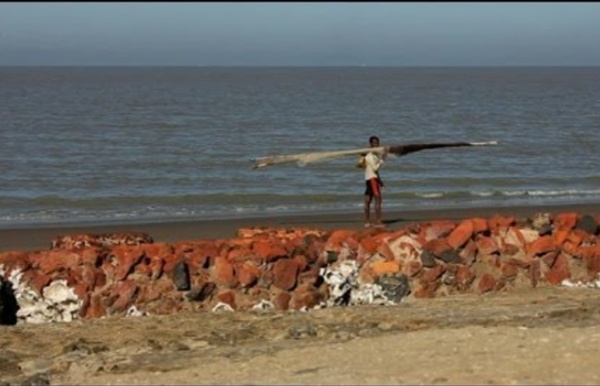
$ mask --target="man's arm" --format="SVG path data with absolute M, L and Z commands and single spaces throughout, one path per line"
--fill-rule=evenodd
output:
M 381 159 L 376 158 L 373 153 L 369 153 L 366 157 L 366 162 L 369 167 L 375 172 L 377 172 L 384 161 Z

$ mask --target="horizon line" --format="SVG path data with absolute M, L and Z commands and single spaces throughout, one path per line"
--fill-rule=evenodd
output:
M 327 64 L 301 65 L 254 65 L 250 64 L 246 65 L 224 65 L 216 64 L 212 65 L 170 64 L 0 64 L 0 67 L 103 67 L 142 67 L 163 68 L 167 67 L 192 68 L 320 68 L 324 67 L 341 68 L 424 68 L 466 68 L 464 67 L 478 68 L 537 67 L 557 68 L 558 67 L 588 67 L 600 67 L 600 64 L 505 64 L 503 65 L 499 64 L 495 65 L 489 64 L 470 64 L 452 65 L 448 64 L 432 65 L 377 65 L 355 64 L 341 64 L 331 65 Z

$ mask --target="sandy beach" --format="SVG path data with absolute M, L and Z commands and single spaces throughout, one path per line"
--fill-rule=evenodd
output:
M 180 384 L 419 384 L 599 384 L 600 374 L 596 366 L 600 339 L 598 289 L 543 288 L 482 295 L 461 295 L 431 299 L 414 300 L 395 306 L 362 306 L 289 313 L 280 312 L 192 313 L 131 319 L 126 317 L 39 325 L 0 326 L 0 342 L 4 353 L 0 365 L 0 381 L 4 384 L 89 384 L 93 385 Z
M 140 232 L 149 234 L 157 242 L 169 242 L 204 239 L 224 239 L 233 238 L 238 229 L 244 227 L 264 226 L 290 228 L 299 227 L 330 229 L 361 229 L 364 225 L 362 212 L 336 212 L 291 214 L 204 220 L 180 220 L 153 222 L 107 223 L 93 223 L 8 227 L 0 228 L 0 251 L 17 250 L 36 250 L 49 248 L 51 240 L 59 235 L 70 234 L 95 233 Z M 555 213 L 566 212 L 577 212 L 583 214 L 600 214 L 600 203 L 575 204 L 530 206 L 485 207 L 472 208 L 416 209 L 397 211 L 384 210 L 384 221 L 389 229 L 398 229 L 407 225 L 424 221 L 447 219 L 448 220 L 457 220 L 468 217 L 489 217 L 495 214 L 508 215 L 518 218 L 526 218 L 541 212 Z

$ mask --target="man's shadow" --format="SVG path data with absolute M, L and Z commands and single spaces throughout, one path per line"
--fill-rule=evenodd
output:
M 315 220 L 309 222 L 320 223 L 362 223 L 362 220 L 350 219 L 346 220 Z M 388 219 L 381 221 L 386 225 L 410 221 L 421 221 L 418 219 L 413 219 L 396 218 L 392 219 Z M 281 224 L 303 224 L 307 221 L 299 220 L 293 220 L 291 221 L 282 221 Z
M 393 224 L 407 221 L 406 219 L 400 218 L 396 218 L 394 219 L 387 219 L 382 221 L 384 224 L 389 225 Z
M 420 222 L 431 221 L 434 219 L 432 217 L 428 217 L 408 218 L 397 217 L 397 218 L 386 219 L 382 221 L 385 225 L 390 225 L 400 223 L 411 223 Z M 362 220 L 353 219 L 341 220 L 337 220 L 334 219 L 330 220 L 318 220 L 310 221 L 308 222 L 315 223 L 331 224 L 340 223 L 362 223 Z M 280 224 L 304 224 L 308 221 L 300 220 L 293 220 L 291 221 L 284 221 Z M 459 220 L 462 218 L 459 216 L 446 216 L 443 218 L 450 220 Z

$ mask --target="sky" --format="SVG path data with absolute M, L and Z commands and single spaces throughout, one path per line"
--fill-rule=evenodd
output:
M 379 2 L 239 2 L 150 2 L 146 3 L 108 2 L 2 2 L 0 6 L 0 65 L 55 66 L 354 66 L 600 66 L 600 3 L 588 2 L 537 3 L 517 2 Z

